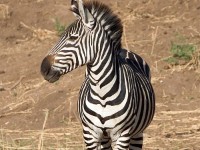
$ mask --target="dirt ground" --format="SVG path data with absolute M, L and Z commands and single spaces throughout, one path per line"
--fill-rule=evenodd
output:
M 45 81 L 40 73 L 40 64 L 45 55 L 56 42 L 59 38 L 56 33 L 55 22 L 56 19 L 67 26 L 75 19 L 73 15 L 69 10 L 70 6 L 70 0 L 1 0 L 0 3 L 0 114 L 0 150 L 8 150 L 12 149 L 19 150 L 37 149 L 78 150 L 84 149 L 81 127 L 77 116 L 76 107 L 78 92 L 84 77 L 84 73 L 85 67 L 79 68 L 61 78 L 58 82 L 51 84 Z M 108 5 L 122 18 L 124 27 L 123 46 L 141 55 L 149 63 L 152 73 L 152 81 L 156 95 L 156 113 L 153 121 L 145 133 L 144 150 L 200 150 L 200 69 L 198 57 L 194 57 L 190 62 L 173 66 L 163 60 L 171 56 L 170 49 L 171 43 L 177 41 L 177 35 L 183 37 L 185 42 L 195 45 L 199 52 L 200 42 L 200 4 L 199 0 L 170 0 L 166 1 L 156 0 L 99 0 Z

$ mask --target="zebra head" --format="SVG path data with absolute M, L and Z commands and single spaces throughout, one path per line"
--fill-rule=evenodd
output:
M 116 28 L 116 23 L 120 24 L 121 23 L 116 16 L 113 15 L 110 9 L 106 6 L 95 1 L 87 2 L 84 4 L 82 0 L 71 0 L 71 10 L 76 17 L 78 19 L 72 23 L 65 31 L 55 46 L 51 49 L 47 55 L 43 60 L 41 66 L 41 73 L 47 81 L 52 82 L 56 81 L 63 75 L 75 69 L 76 68 L 85 64 L 91 64 L 94 60 L 96 56 L 97 49 L 102 49 L 97 47 L 102 45 L 102 40 L 104 43 L 109 39 L 115 36 L 116 42 L 122 37 L 117 35 L 121 33 L 121 30 L 118 31 Z M 109 12 L 111 16 L 106 17 Z M 107 26 L 106 21 L 110 23 Z M 109 38 L 106 37 L 110 34 Z M 114 30 L 112 32 L 108 30 Z M 101 38 L 101 43 L 99 40 Z
M 93 59 L 91 55 L 88 59 L 88 55 L 84 49 L 85 49 L 85 43 L 91 35 L 91 31 L 92 31 L 95 25 L 95 20 L 92 15 L 89 11 L 83 4 L 82 0 L 72 0 L 71 3 L 71 9 L 73 13 L 77 18 L 77 20 L 70 25 L 65 31 L 56 45 L 54 46 L 43 60 L 41 66 L 41 73 L 47 81 L 52 82 L 53 82 L 57 81 L 60 77 L 60 76 L 69 72 L 76 68 L 89 62 Z

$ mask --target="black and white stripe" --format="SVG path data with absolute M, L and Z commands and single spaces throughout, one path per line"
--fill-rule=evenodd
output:
M 120 19 L 106 6 L 95 1 L 84 3 L 80 0 L 72 0 L 72 5 L 71 9 L 77 18 L 77 19 L 72 25 L 68 27 L 58 43 L 54 47 L 43 61 L 41 68 L 41 71 L 47 81 L 54 82 L 59 79 L 60 76 L 69 72 L 80 66 L 85 64 L 87 65 L 85 81 L 83 83 L 80 92 L 78 104 L 78 110 L 83 127 L 83 134 L 85 141 L 87 150 L 106 149 L 112 149 L 111 144 L 115 150 L 127 149 L 134 150 L 142 149 L 143 139 L 143 132 L 153 119 L 155 108 L 155 98 L 153 89 L 150 80 L 150 70 L 147 64 L 139 55 L 121 48 L 122 25 Z

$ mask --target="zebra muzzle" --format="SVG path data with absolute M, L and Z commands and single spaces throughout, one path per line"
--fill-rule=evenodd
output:
M 45 57 L 43 61 L 42 60 L 41 69 L 41 73 L 45 80 L 46 80 L 51 83 L 55 82 L 55 81 L 59 80 L 60 76 L 61 76 L 60 71 L 57 70 L 52 67 L 51 63 L 48 58 L 49 57 Z

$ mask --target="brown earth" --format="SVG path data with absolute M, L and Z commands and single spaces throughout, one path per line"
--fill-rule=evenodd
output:
M 40 74 L 40 64 L 45 55 L 51 47 L 55 44 L 59 37 L 56 35 L 55 24 L 56 19 L 67 26 L 75 19 L 69 10 L 70 4 L 70 0 L 1 0 L 0 3 L 0 108 L 0 150 L 19 149 L 48 149 L 71 150 L 84 149 L 84 144 L 82 140 L 82 131 L 77 117 L 76 106 L 79 89 L 84 78 L 84 67 L 78 69 L 66 75 L 54 84 L 47 83 Z M 184 37 L 185 42 L 195 45 L 199 52 L 200 38 L 200 5 L 199 0 L 170 0 L 166 1 L 154 0 L 123 0 L 125 1 L 117 0 L 113 1 L 109 0 L 99 0 L 109 5 L 122 19 L 124 26 L 124 30 L 123 43 L 124 47 L 133 51 L 144 57 L 151 67 L 152 75 L 152 82 L 155 89 L 156 97 L 156 113 L 153 121 L 145 133 L 144 149 L 149 150 L 200 150 L 200 80 L 199 53 L 196 53 L 191 61 L 175 66 L 169 64 L 163 60 L 171 55 L 170 51 L 171 43 L 177 41 L 179 37 Z

